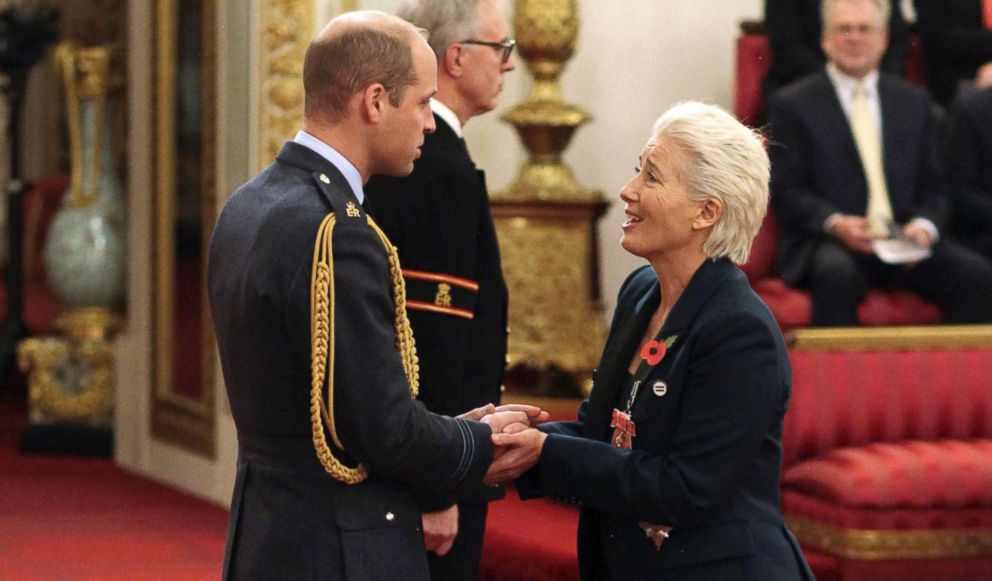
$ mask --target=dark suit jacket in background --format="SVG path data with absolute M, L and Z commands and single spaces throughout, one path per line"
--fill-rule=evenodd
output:
M 779 264 L 783 278 L 792 285 L 800 284 L 806 273 L 812 253 L 820 242 L 827 239 L 823 224 L 832 213 L 864 215 L 867 207 L 867 182 L 850 126 L 829 77 L 824 70 L 784 88 L 769 103 L 772 143 L 772 204 L 780 225 Z M 915 217 L 928 218 L 942 232 L 946 218 L 947 198 L 941 178 L 936 134 L 937 122 L 930 99 L 925 91 L 883 72 L 879 77 L 878 88 L 882 121 L 883 165 L 895 222 L 904 224 Z
M 365 189 L 371 203 L 371 213 L 397 248 L 403 268 L 471 280 L 479 285 L 478 291 L 453 294 L 454 306 L 469 311 L 473 318 L 411 308 L 409 314 L 417 343 L 421 366 L 421 399 L 430 410 L 452 416 L 490 402 L 498 402 L 506 355 L 507 292 L 501 269 L 499 250 L 490 211 L 484 175 L 473 163 L 464 143 L 439 116 L 436 132 L 426 136 L 421 157 L 415 162 L 413 174 L 405 178 L 378 176 L 369 181 Z M 436 281 L 422 286 L 420 280 L 408 278 L 408 298 L 433 304 L 438 287 Z
M 403 270 L 420 272 L 420 276 L 407 276 L 407 310 L 413 329 L 420 362 L 420 400 L 433 412 L 454 416 L 487 403 L 499 403 L 507 350 L 507 291 L 502 272 L 498 246 L 483 172 L 475 167 L 464 142 L 442 118 L 435 116 L 436 132 L 426 135 L 421 157 L 415 161 L 413 173 L 405 178 L 376 176 L 364 187 L 374 217 L 397 248 Z M 471 579 L 477 576 L 485 526 L 486 502 L 504 497 L 504 489 L 480 484 L 459 498 L 459 537 L 446 557 L 429 556 L 433 579 Z M 451 310 L 435 303 L 441 283 L 450 286 Z M 453 277 L 479 285 L 476 291 L 442 282 Z M 424 273 L 441 279 L 424 280 Z M 432 506 L 426 510 L 440 510 L 445 506 Z
M 316 153 L 297 143 L 286 143 L 273 165 L 238 189 L 224 207 L 214 231 L 209 258 L 209 294 L 225 382 L 238 435 L 239 457 L 225 562 L 225 579 L 349 579 L 428 578 L 420 520 L 423 499 L 439 495 L 451 498 L 481 480 L 491 460 L 492 450 L 488 426 L 434 415 L 411 398 L 395 343 L 394 310 L 386 251 L 362 213 L 348 218 L 344 204 L 357 201 L 340 171 Z M 333 235 L 335 297 L 334 320 L 334 413 L 339 436 L 348 452 L 334 451 L 344 462 L 362 461 L 372 474 L 358 485 L 341 484 L 323 471 L 313 449 L 309 408 L 310 378 L 310 287 L 313 251 L 319 224 L 331 210 L 338 216 Z
M 956 104 L 952 118 L 947 159 L 947 179 L 953 202 L 952 234 L 961 242 L 992 259 L 992 87 L 961 98 Z
M 992 60 L 992 32 L 984 27 L 982 11 L 982 0 L 914 0 L 922 46 L 928 62 L 929 85 L 935 100 L 948 107 L 956 95 L 960 81 L 973 79 L 979 66 Z
M 780 88 L 792 82 L 822 69 L 826 61 L 821 45 L 821 0 L 765 0 L 765 25 L 772 51 L 772 62 L 763 84 L 763 94 L 766 100 Z M 908 54 L 909 32 L 898 2 L 894 1 L 889 24 L 889 46 L 882 60 L 882 70 L 901 75 L 905 73 Z
M 718 579 L 781 580 L 812 579 L 796 541 L 783 524 L 779 495 L 782 424 L 791 389 L 791 373 L 787 352 L 775 320 L 749 286 L 743 273 L 727 260 L 707 261 L 699 268 L 663 326 L 662 336 L 679 335 L 660 363 L 648 374 L 631 412 L 637 428 L 631 452 L 609 444 L 611 412 L 617 403 L 624 374 L 648 323 L 660 302 L 659 282 L 650 266 L 637 270 L 624 282 L 590 397 L 580 408 L 578 421 L 546 424 L 543 429 L 549 433 L 538 465 L 516 483 L 524 498 L 542 494 L 582 504 L 578 545 L 581 575 L 585 579 Z M 639 526 L 641 520 L 675 527 L 659 552 Z M 656 381 L 665 381 L 668 392 L 659 398 L 652 390 Z

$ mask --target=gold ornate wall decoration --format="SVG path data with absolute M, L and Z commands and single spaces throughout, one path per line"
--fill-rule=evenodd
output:
M 303 58 L 314 31 L 314 9 L 312 1 L 296 0 L 261 0 L 260 19 L 258 25 L 259 37 L 254 46 L 258 47 L 259 79 L 258 110 L 258 152 L 256 156 L 257 170 L 268 166 L 276 156 L 284 141 L 292 138 L 303 124 L 304 91 L 302 77 Z
M 515 0 L 514 30 L 520 52 L 535 80 L 528 98 L 502 116 L 515 127 L 530 157 L 506 191 L 494 193 L 492 207 L 510 296 L 509 317 L 509 361 L 512 367 L 565 372 L 586 394 L 591 386 L 589 379 L 607 333 L 599 293 L 598 254 L 595 225 L 607 207 L 599 191 L 584 189 L 560 157 L 578 127 L 592 119 L 583 109 L 565 102 L 557 80 L 575 47 L 579 24 L 576 0 Z M 537 382 L 546 384 L 550 376 L 545 373 Z

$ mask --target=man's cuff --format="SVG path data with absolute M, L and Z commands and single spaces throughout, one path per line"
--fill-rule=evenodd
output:
M 823 229 L 826 234 L 831 235 L 833 226 L 843 217 L 842 213 L 837 212 L 832 214 L 825 220 L 823 225 Z
M 937 228 L 933 222 L 927 218 L 918 217 L 911 219 L 910 224 L 916 225 L 926 230 L 931 240 L 931 244 L 936 244 L 939 238 L 939 233 Z

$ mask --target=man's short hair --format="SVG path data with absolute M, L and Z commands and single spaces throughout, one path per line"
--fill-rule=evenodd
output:
M 375 25 L 357 26 L 343 32 L 314 40 L 309 45 L 304 58 L 303 75 L 305 94 L 305 118 L 333 122 L 346 116 L 349 101 L 357 93 L 376 82 L 385 86 L 391 105 L 399 106 L 403 99 L 406 88 L 417 81 L 410 40 L 418 34 L 427 39 L 427 32 L 397 20 L 397 24 L 379 22 Z
M 762 137 L 753 130 L 748 128 L 720 107 L 699 102 L 686 101 L 677 104 L 664 113 L 654 124 L 654 137 L 658 143 L 670 148 L 681 161 L 679 169 L 691 199 L 701 202 L 711 198 L 719 199 L 724 205 L 724 215 L 713 227 L 704 245 L 704 253 L 711 258 L 727 257 L 739 265 L 747 261 L 753 240 L 760 228 L 767 210 L 769 195 L 770 165 Z
M 867 1 L 872 3 L 877 7 L 879 15 L 879 21 L 878 25 L 881 30 L 888 30 L 892 7 L 889 0 L 821 0 L 821 22 L 822 30 L 825 32 L 832 23 L 835 5 L 841 2 L 858 2 Z
M 440 63 L 446 50 L 451 44 L 470 39 L 477 33 L 481 16 L 481 4 L 493 0 L 404 0 L 396 10 L 396 15 L 414 25 L 431 31 L 429 42 Z

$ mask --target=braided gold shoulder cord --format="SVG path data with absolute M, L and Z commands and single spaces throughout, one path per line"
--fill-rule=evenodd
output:
M 313 441 L 317 456 L 327 473 L 339 481 L 349 484 L 358 484 L 368 477 L 368 469 L 360 463 L 355 469 L 346 466 L 335 457 L 328 446 L 324 431 L 325 423 L 336 447 L 345 450 L 336 432 L 334 417 L 334 332 L 333 323 L 334 301 L 332 233 L 336 218 L 332 212 L 322 222 L 319 228 L 314 250 L 311 284 L 311 305 L 312 373 L 310 407 Z M 419 366 L 411 327 L 406 314 L 405 286 L 396 249 L 369 215 L 368 224 L 376 232 L 387 251 L 393 290 L 396 342 L 413 399 L 417 396 L 419 385 Z M 325 405 L 321 389 L 327 377 L 327 400 Z

